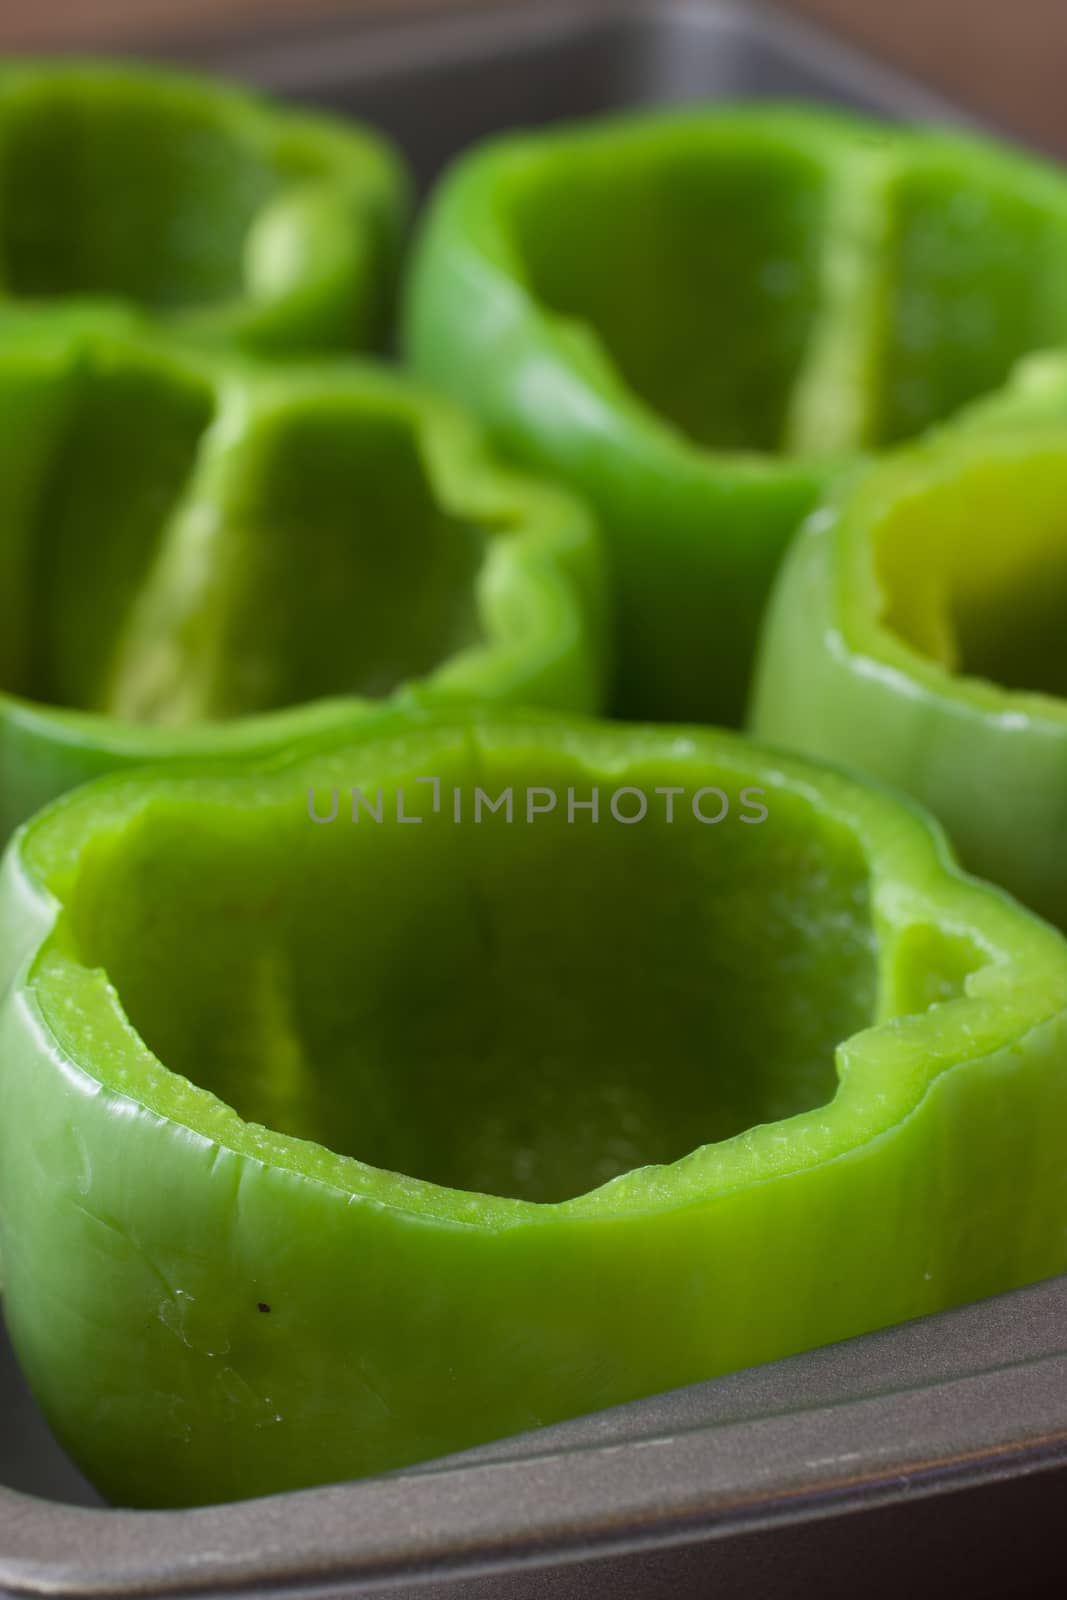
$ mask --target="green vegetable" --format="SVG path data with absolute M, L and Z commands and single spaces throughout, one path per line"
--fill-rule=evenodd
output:
M 132 304 L 184 334 L 271 352 L 367 344 L 381 335 L 389 305 L 408 208 L 407 179 L 397 155 L 379 136 L 356 124 L 278 106 L 206 78 L 124 64 L 9 62 L 0 67 L 0 297 L 17 302 L 86 300 Z
M 409 351 L 424 375 L 463 398 L 519 458 L 559 474 L 598 507 L 611 545 L 619 594 L 617 710 L 664 719 L 740 719 L 761 613 L 783 548 L 837 461 L 916 433 L 1002 380 L 1018 355 L 1067 337 L 1067 183 L 1038 162 L 961 135 L 894 129 L 820 111 L 750 109 L 644 115 L 580 128 L 508 137 L 465 157 L 438 193 L 416 257 L 407 315 Z
M 338 739 L 222 775 L 189 765 L 112 777 L 68 796 L 25 827 L 7 853 L 0 883 L 0 1218 L 7 1317 L 19 1356 L 60 1439 L 107 1496 L 121 1503 L 172 1505 L 228 1499 L 381 1471 L 979 1297 L 1067 1268 L 1067 946 L 1051 928 L 954 868 L 937 831 L 888 795 L 721 734 L 566 722 L 535 714 L 388 713 Z
M 1016 384 L 932 437 L 847 481 L 805 529 L 785 565 L 769 612 L 753 704 L 752 725 L 763 736 L 803 752 L 843 762 L 904 788 L 938 814 L 968 868 L 1001 884 L 1052 920 L 1067 928 L 1067 671 L 1067 360 L 1054 358 L 1027 365 Z
M 263 752 L 317 729 L 347 725 L 376 698 L 509 700 L 586 711 L 598 709 L 605 675 L 606 586 L 596 529 L 582 506 L 553 488 L 503 472 L 465 419 L 388 371 L 338 362 L 328 366 L 259 366 L 132 332 L 122 319 L 59 314 L 0 320 L 0 837 L 47 800 L 93 775 L 163 756 Z

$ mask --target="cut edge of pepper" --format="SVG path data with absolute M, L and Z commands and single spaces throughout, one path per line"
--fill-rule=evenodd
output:
M 530 712 L 498 717 L 390 710 L 343 741 L 334 735 L 227 778 L 205 764 L 177 763 L 145 774 L 117 774 L 63 798 L 20 829 L 4 861 L 5 905 L 18 907 L 17 957 L 8 966 L 8 979 L 25 987 L 18 1000 L 59 1069 L 184 1127 L 195 1136 L 247 1159 L 344 1192 L 352 1201 L 383 1205 L 425 1219 L 492 1230 L 556 1219 L 590 1220 L 676 1209 L 844 1158 L 907 1121 L 944 1074 L 1023 1043 L 1027 1035 L 1067 1014 L 1067 953 L 1055 932 L 999 891 L 970 879 L 956 866 L 942 831 L 919 810 L 880 789 L 724 733 L 682 729 L 612 728 Z M 837 1046 L 839 1086 L 829 1104 L 779 1122 L 760 1124 L 720 1143 L 701 1146 L 671 1165 L 638 1167 L 568 1201 L 539 1202 L 453 1189 L 372 1166 L 319 1145 L 248 1123 L 210 1092 L 180 1078 L 149 1052 L 129 1023 L 106 973 L 81 966 L 64 925 L 64 899 L 75 885 L 81 857 L 93 838 L 116 834 L 157 795 L 200 792 L 265 794 L 327 756 L 339 761 L 361 752 L 372 766 L 376 743 L 407 764 L 420 746 L 450 739 L 474 759 L 499 735 L 524 740 L 551 740 L 598 773 L 592 752 L 615 754 L 616 770 L 669 754 L 699 761 L 702 751 L 718 775 L 759 776 L 769 789 L 788 789 L 856 837 L 869 868 L 880 974 L 894 958 L 894 941 L 916 927 L 944 928 L 979 945 L 986 959 L 966 976 L 960 996 L 909 1014 L 885 1016 Z M 69 996 L 72 979 L 111 1030 L 133 1079 L 150 1080 L 142 1094 L 108 1081 L 50 984 L 60 971 Z M 966 1026 L 967 1049 L 961 1057 L 952 1044 L 957 1022 Z M 776 1135 L 789 1126 L 787 1156 Z M 921 1069 L 914 1064 L 924 1045 L 928 1054 Z M 621 767 L 617 740 L 626 740 Z
M 0 720 L 23 735 L 64 746 L 86 745 L 118 763 L 245 754 L 265 758 L 277 745 L 350 726 L 354 717 L 390 703 L 445 703 L 524 692 L 535 698 L 542 680 L 546 705 L 594 713 L 602 703 L 608 671 L 607 578 L 597 523 L 580 499 L 534 475 L 516 472 L 497 459 L 478 424 L 422 383 L 357 355 L 336 363 L 312 357 L 275 370 L 237 352 L 208 351 L 156 331 L 132 313 L 74 308 L 41 312 L 8 312 L 0 302 L 0 328 L 19 361 L 62 360 L 71 379 L 89 356 L 147 362 L 206 384 L 218 403 L 227 392 L 254 411 L 283 391 L 289 400 L 335 394 L 393 410 L 409 429 L 434 494 L 449 513 L 467 518 L 486 536 L 486 556 L 475 578 L 475 604 L 483 637 L 440 662 L 425 677 L 407 679 L 381 701 L 337 693 L 282 708 L 172 727 L 46 702 L 0 688 Z M 568 706 L 555 681 L 564 657 L 575 664 L 581 702 Z
M 1010 414 L 991 412 L 985 421 L 985 404 L 979 404 L 973 422 L 950 423 L 894 454 L 844 476 L 836 494 L 808 520 L 826 540 L 832 575 L 829 618 L 836 646 L 863 672 L 918 686 L 929 696 L 959 714 L 1014 726 L 1021 717 L 1056 738 L 1067 738 L 1067 698 L 1039 690 L 1011 689 L 979 674 L 960 671 L 907 640 L 886 619 L 889 597 L 876 565 L 876 531 L 895 508 L 945 484 L 952 475 L 1003 463 L 1025 472 L 1027 464 L 1042 459 L 1067 461 L 1067 413 L 1061 422 L 1048 415 L 1023 417 L 1015 428 Z

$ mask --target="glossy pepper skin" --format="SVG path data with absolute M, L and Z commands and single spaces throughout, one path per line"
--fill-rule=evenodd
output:
M 465 157 L 438 190 L 416 252 L 406 314 L 408 351 L 424 375 L 463 398 L 518 457 L 570 481 L 599 509 L 611 547 L 619 595 L 616 709 L 624 715 L 736 722 L 742 717 L 760 617 L 781 553 L 836 462 L 915 434 L 1002 381 L 1018 356 L 1067 336 L 1067 183 L 1038 162 L 956 134 L 895 129 L 821 111 L 749 108 L 648 115 L 504 138 Z
M 262 754 L 320 729 L 347 725 L 382 697 L 432 701 L 501 700 L 589 712 L 599 709 L 606 679 L 607 584 L 596 526 L 583 506 L 555 488 L 502 469 L 468 420 L 395 373 L 360 363 L 262 365 L 140 333 L 122 318 L 68 311 L 36 318 L 0 316 L 0 837 L 56 794 L 103 772 L 169 756 Z
M 409 208 L 408 177 L 397 153 L 379 135 L 360 125 L 281 106 L 210 78 L 122 63 L 30 61 L 0 65 L 0 297 L 17 304 L 62 301 L 115 302 L 139 308 L 177 333 L 270 353 L 370 345 L 382 335 L 391 302 Z
M 785 563 L 768 614 L 752 706 L 752 726 L 762 737 L 811 755 L 832 759 L 899 786 L 934 811 L 946 827 L 966 867 L 1002 885 L 1063 928 L 1067 922 L 1067 666 L 1063 625 L 1067 607 L 1067 361 L 1053 356 L 1026 363 L 1015 383 L 923 441 L 847 479 L 807 525 Z
M 350 736 L 220 776 L 187 765 L 111 777 L 66 797 L 22 829 L 5 857 L 0 886 L 0 1226 L 7 1317 L 19 1356 L 59 1438 L 115 1502 L 172 1505 L 251 1496 L 395 1467 L 996 1292 L 1067 1268 L 1067 946 L 1053 929 L 957 870 L 933 825 L 890 795 L 720 733 L 564 721 L 542 714 L 383 713 Z M 600 788 L 600 813 L 567 810 Z M 498 805 L 472 817 L 477 789 Z

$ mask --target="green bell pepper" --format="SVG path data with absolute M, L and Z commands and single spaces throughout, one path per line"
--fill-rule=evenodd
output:
M 892 796 L 720 733 L 562 722 L 547 715 L 410 711 L 224 775 L 188 765 L 113 776 L 62 799 L 18 833 L 0 873 L 0 1231 L 6 1315 L 19 1356 L 61 1442 L 112 1501 L 163 1506 L 230 1499 L 381 1471 L 973 1299 L 1067 1268 L 1067 947 L 1056 931 L 954 867 L 939 832 Z
M 1067 360 L 1054 358 L 1027 363 L 1017 383 L 918 444 L 847 478 L 804 529 L 783 568 L 768 614 L 752 706 L 751 725 L 760 735 L 804 753 L 837 760 L 899 786 L 932 809 L 946 827 L 964 863 L 1067 929 L 1067 656 L 1063 644 L 1067 605 Z
M 416 253 L 406 315 L 409 353 L 425 376 L 462 397 L 520 459 L 559 474 L 599 508 L 613 555 L 619 594 L 616 708 L 623 716 L 734 721 L 741 718 L 762 610 L 783 549 L 837 461 L 916 433 L 1002 380 L 1017 356 L 1067 337 L 1067 182 L 1039 162 L 962 135 L 894 129 L 822 111 L 748 109 L 647 115 L 502 139 L 465 157 L 439 190 Z
M 355 124 L 278 106 L 210 79 L 128 64 L 9 62 L 0 67 L 0 299 L 12 302 L 85 300 L 130 303 L 181 333 L 271 352 L 370 344 L 385 330 L 409 206 L 407 176 L 396 153 L 376 133 Z
M 122 322 L 71 313 L 0 320 L 0 836 L 62 791 L 103 772 L 167 756 L 262 752 L 321 728 L 345 726 L 382 696 L 432 701 L 485 698 L 588 711 L 599 709 L 606 676 L 606 578 L 595 525 L 582 505 L 554 488 L 500 469 L 467 419 L 392 372 L 354 363 L 272 367 L 130 331 Z

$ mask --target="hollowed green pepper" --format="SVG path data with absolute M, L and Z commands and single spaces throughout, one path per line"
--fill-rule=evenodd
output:
M 1015 384 L 917 445 L 848 478 L 805 528 L 785 564 L 768 615 L 752 709 L 753 728 L 781 745 L 843 762 L 904 788 L 939 815 L 965 863 L 1067 928 L 1067 648 L 1067 360 L 1037 358 Z
M 338 740 L 222 775 L 185 765 L 111 777 L 64 798 L 25 827 L 7 852 L 0 882 L 0 1220 L 6 1314 L 20 1358 L 60 1440 L 112 1500 L 141 1504 L 204 1503 L 380 1471 L 972 1299 L 1067 1268 L 1067 947 L 1058 934 L 995 891 L 960 876 L 932 826 L 889 795 L 722 734 L 564 722 L 542 715 L 392 713 Z
M 368 344 L 383 332 L 408 210 L 407 177 L 397 156 L 377 134 L 356 124 L 279 106 L 207 78 L 124 64 L 22 62 L 0 66 L 0 301 L 101 301 L 131 304 L 188 336 L 234 341 L 250 349 L 273 351 Z
M 558 473 L 597 505 L 610 540 L 619 591 L 616 710 L 665 719 L 740 719 L 762 610 L 784 545 L 840 458 L 910 436 L 1001 381 L 1018 355 L 1067 336 L 1067 182 L 1034 160 L 955 134 L 894 129 L 820 111 L 748 109 L 660 114 L 506 138 L 466 157 L 439 190 L 417 252 L 407 315 L 409 351 L 424 374 L 463 397 L 520 458 Z
M 501 469 L 466 419 L 391 372 L 353 363 L 273 368 L 204 352 L 75 313 L 0 321 L 0 836 L 50 798 L 99 773 L 165 756 L 262 752 L 315 730 L 347 724 L 376 698 L 509 700 L 575 710 L 598 710 L 606 671 L 606 582 L 595 524 L 571 496 Z

